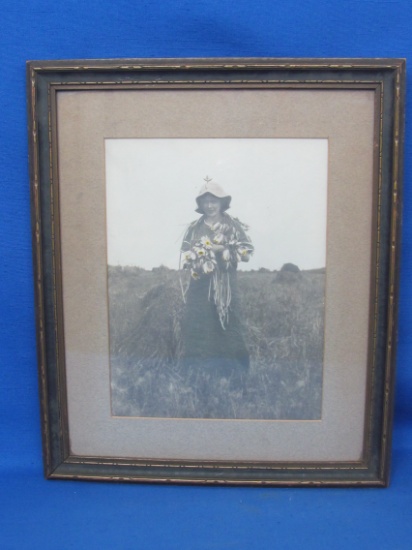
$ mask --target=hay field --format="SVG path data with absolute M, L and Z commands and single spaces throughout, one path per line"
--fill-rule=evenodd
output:
M 149 271 L 133 267 L 109 267 L 110 358 L 111 362 L 112 412 L 116 416 L 130 416 L 184 418 L 319 419 L 321 414 L 322 388 L 325 274 L 323 269 L 297 272 L 289 271 L 270 272 L 265 270 L 238 273 L 246 340 L 250 352 L 251 366 L 242 381 L 241 387 L 232 387 L 226 380 L 201 371 L 195 386 L 184 378 L 178 368 L 180 348 L 180 323 L 183 305 L 178 272 L 162 267 Z

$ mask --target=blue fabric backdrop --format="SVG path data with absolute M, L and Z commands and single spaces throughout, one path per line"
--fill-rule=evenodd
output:
M 43 481 L 36 362 L 31 250 L 25 81 L 26 59 L 243 56 L 306 57 L 407 57 L 412 56 L 412 2 L 406 0 L 116 0 L 3 0 L 0 4 L 0 121 L 0 247 L 1 251 L 0 322 L 0 449 L 0 547 L 6 549 L 68 548 L 181 549 L 354 548 L 411 549 L 412 525 L 410 514 L 412 503 L 412 385 L 411 354 L 412 246 L 411 132 L 407 120 L 406 129 L 404 211 L 399 340 L 392 483 L 390 488 L 369 490 L 224 488 L 124 485 L 77 482 L 50 482 Z M 407 118 L 411 110 L 411 92 L 408 93 Z

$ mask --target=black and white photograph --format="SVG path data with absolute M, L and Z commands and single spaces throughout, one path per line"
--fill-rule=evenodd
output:
M 111 406 L 113 416 L 173 418 L 283 420 L 321 420 L 324 335 L 328 153 L 328 139 L 166 139 L 106 139 L 105 143 Z
M 401 207 L 399 184 L 401 161 L 403 60 L 289 60 L 202 60 L 97 60 L 93 63 L 41 61 L 28 64 L 31 162 L 40 374 L 45 470 L 49 478 L 104 479 L 135 482 L 317 486 L 386 486 L 388 482 L 396 332 L 398 233 Z

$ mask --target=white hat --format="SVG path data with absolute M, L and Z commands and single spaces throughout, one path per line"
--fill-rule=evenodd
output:
M 230 206 L 231 196 L 226 194 L 222 187 L 218 184 L 206 178 L 206 182 L 200 189 L 196 200 L 198 207 L 195 212 L 204 213 L 200 207 L 199 199 L 200 199 L 207 194 L 210 194 L 220 199 L 221 199 L 222 205 L 221 212 L 227 210 Z

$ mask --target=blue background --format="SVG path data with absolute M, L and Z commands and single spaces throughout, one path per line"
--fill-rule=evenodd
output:
M 218 549 L 317 548 L 408 549 L 412 547 L 412 455 L 411 292 L 412 249 L 410 243 L 412 224 L 411 154 L 412 138 L 409 123 L 412 91 L 408 93 L 404 181 L 404 211 L 397 391 L 393 449 L 392 482 L 389 489 L 290 489 L 185 487 L 52 481 L 43 481 L 35 341 L 34 308 L 32 276 L 25 77 L 26 59 L 243 56 L 306 57 L 407 57 L 412 56 L 412 3 L 408 0 L 116 0 L 2 0 L 0 22 L 0 206 L 0 264 L 1 274 L 0 297 L 0 547 L 7 549 L 68 548 L 175 549 Z

